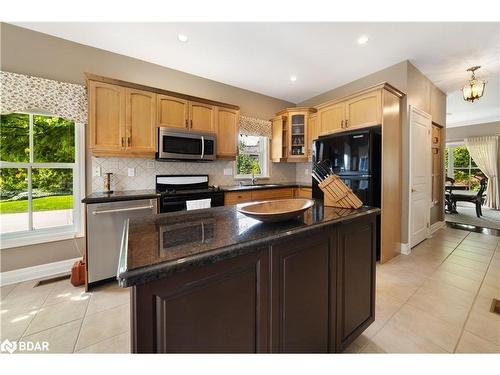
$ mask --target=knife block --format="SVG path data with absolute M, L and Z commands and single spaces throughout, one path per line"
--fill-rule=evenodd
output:
M 339 176 L 335 175 L 330 175 L 324 180 L 318 184 L 318 185 L 324 194 L 324 205 L 333 207 L 344 208 L 353 208 L 357 209 L 363 206 L 362 201 L 354 194 L 350 188 L 346 186 Z

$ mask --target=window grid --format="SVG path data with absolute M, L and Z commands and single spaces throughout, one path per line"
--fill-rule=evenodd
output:
M 76 122 L 74 127 L 75 137 L 75 154 L 73 163 L 53 162 L 34 162 L 34 115 L 47 116 L 46 114 L 42 114 L 22 112 L 15 112 L 21 114 L 25 114 L 29 116 L 29 162 L 16 162 L 0 161 L 0 168 L 22 168 L 27 170 L 28 216 L 28 230 L 5 233 L 0 234 L 1 238 L 12 237 L 16 237 L 20 235 L 28 233 L 54 231 L 58 231 L 65 228 L 73 228 L 79 232 L 79 227 L 80 205 L 78 204 L 80 191 L 78 187 L 79 175 L 77 166 L 80 161 L 79 149 L 80 138 L 77 131 Z M 72 224 L 63 225 L 40 229 L 34 228 L 33 221 L 33 190 L 32 169 L 34 168 L 68 169 L 72 170 L 73 209 L 72 216 Z

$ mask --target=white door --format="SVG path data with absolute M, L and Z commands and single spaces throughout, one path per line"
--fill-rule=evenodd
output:
M 410 207 L 410 221 L 409 225 L 410 247 L 413 247 L 427 238 L 428 236 L 430 224 L 431 174 L 431 116 L 428 114 L 410 105 Z

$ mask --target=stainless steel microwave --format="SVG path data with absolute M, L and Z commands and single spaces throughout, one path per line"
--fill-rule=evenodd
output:
M 212 133 L 188 132 L 177 129 L 165 128 L 159 128 L 158 147 L 157 160 L 179 160 L 202 161 L 211 161 L 216 159 L 216 135 Z

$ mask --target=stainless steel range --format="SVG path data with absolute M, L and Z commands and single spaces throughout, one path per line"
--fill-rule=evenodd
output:
M 224 193 L 220 188 L 209 185 L 209 179 L 208 175 L 156 175 L 156 191 L 161 194 L 159 208 L 160 213 L 179 211 L 190 209 L 224 206 Z

